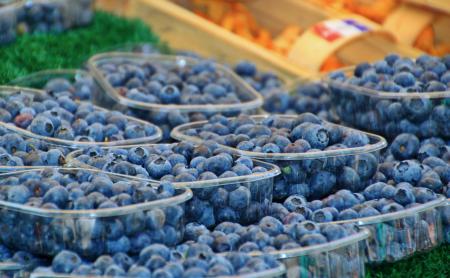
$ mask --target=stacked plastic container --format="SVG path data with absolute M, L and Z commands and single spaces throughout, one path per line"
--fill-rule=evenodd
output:
M 442 222 L 439 209 L 445 202 L 445 198 L 441 197 L 434 201 L 398 212 L 371 217 L 346 221 L 341 221 L 336 223 L 355 223 L 370 230 L 372 236 L 365 241 L 365 250 L 368 262 L 375 263 L 386 261 L 397 261 L 420 251 L 425 251 L 434 247 L 442 242 Z M 282 172 L 278 179 L 286 184 L 285 189 L 279 192 L 285 192 L 292 184 L 288 183 L 296 169 L 295 165 L 302 161 L 310 161 L 316 165 L 333 165 L 339 158 L 352 157 L 356 160 L 367 155 L 375 156 L 378 160 L 379 152 L 387 145 L 385 140 L 380 136 L 367 133 L 370 144 L 362 147 L 307 153 L 272 153 L 268 154 L 260 152 L 243 151 L 238 149 L 225 146 L 223 147 L 238 155 L 243 155 L 273 163 L 279 166 Z M 185 134 L 187 130 L 200 128 L 208 122 L 203 121 L 179 126 L 173 130 L 172 135 L 175 139 L 199 143 L 203 139 Z M 258 123 L 268 116 L 251 116 Z M 287 196 L 277 195 L 275 191 L 275 198 L 282 200 Z M 296 116 L 281 116 L 287 118 L 293 118 Z
M 283 200 L 287 197 L 289 186 L 299 183 L 296 181 L 302 174 L 306 178 L 314 173 L 312 170 L 303 172 L 299 170 L 302 163 L 307 163 L 316 171 L 322 170 L 329 171 L 332 164 L 340 163 L 340 160 L 348 162 L 352 160 L 355 162 L 351 165 L 345 165 L 354 168 L 357 172 L 359 167 L 366 167 L 369 161 L 373 161 L 375 165 L 362 182 L 368 181 L 374 176 L 379 159 L 379 153 L 387 144 L 384 138 L 374 134 L 364 133 L 369 139 L 369 144 L 365 146 L 361 147 L 299 153 L 268 153 L 249 151 L 245 151 L 234 148 L 223 146 L 225 148 L 236 154 L 245 156 L 275 164 L 281 169 L 281 174 L 277 179 L 277 181 L 286 183 L 282 190 L 275 191 L 274 196 L 275 200 Z M 202 138 L 185 135 L 187 130 L 200 128 L 207 123 L 206 121 L 190 123 L 176 127 L 172 132 L 172 137 L 180 141 L 189 141 L 197 143 L 201 142 Z M 257 123 L 261 122 L 269 116 L 251 116 Z M 295 115 L 282 115 L 281 119 L 296 119 Z M 329 123 L 330 127 L 334 126 L 350 130 L 352 129 Z
M 280 174 L 280 169 L 275 165 L 260 161 L 255 160 L 252 165 L 263 167 L 267 171 L 258 173 L 253 173 L 249 175 L 224 178 L 218 178 L 210 180 L 201 180 L 190 182 L 174 182 L 173 184 L 178 188 L 190 188 L 195 198 L 188 202 L 187 205 L 194 208 L 200 206 L 197 202 L 207 202 L 207 206 L 204 211 L 198 211 L 198 209 L 194 209 L 186 214 L 188 222 L 197 222 L 212 227 L 220 223 L 218 213 L 222 210 L 224 205 L 217 203 L 212 199 L 212 195 L 219 190 L 224 190 L 231 192 L 242 186 L 248 189 L 251 195 L 249 203 L 244 206 L 237 209 L 239 223 L 244 224 L 251 224 L 257 222 L 263 217 L 268 215 L 272 201 L 274 178 Z M 71 153 L 67 156 L 68 165 L 73 167 L 90 168 L 95 167 L 85 164 L 76 158 L 85 153 L 82 149 Z M 131 147 L 117 147 L 119 148 L 105 149 L 106 153 L 105 157 L 110 157 L 115 149 L 127 150 Z M 207 213 L 212 213 L 214 221 L 205 220 Z M 150 149 L 153 145 L 145 145 L 141 148 Z M 165 145 L 171 148 L 175 147 L 177 143 L 169 145 Z M 149 180 L 151 182 L 156 183 L 160 180 Z

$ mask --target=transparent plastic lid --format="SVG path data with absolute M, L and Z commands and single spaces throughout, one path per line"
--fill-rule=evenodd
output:
M 127 120 L 143 125 L 152 125 L 155 129 L 155 133 L 150 136 L 138 138 L 104 142 L 89 142 L 66 140 L 57 138 L 42 136 L 34 133 L 22 128 L 18 127 L 11 123 L 0 122 L 0 127 L 3 127 L 12 132 L 17 133 L 25 137 L 38 139 L 57 146 L 62 146 L 72 148 L 83 148 L 93 146 L 111 146 L 132 145 L 159 142 L 162 138 L 162 130 L 157 126 L 153 124 L 130 116 L 124 115 Z M 29 93 L 39 97 L 48 97 L 45 91 L 28 88 L 9 86 L 0 86 L 0 97 L 4 97 L 19 92 Z M 108 110 L 97 106 L 90 103 L 97 111 L 110 111 Z M 78 103 L 82 103 L 84 102 L 76 101 Z
M 285 266 L 281 263 L 278 267 L 258 272 L 247 274 L 238 275 L 224 276 L 217 276 L 217 278 L 272 278 L 279 277 L 285 274 L 286 270 Z M 86 276 L 82 276 L 73 274 L 60 274 L 46 273 L 32 272 L 30 275 L 31 278 L 86 278 Z M 114 278 L 111 276 L 89 276 L 89 278 Z M 125 278 L 128 276 L 113 276 L 116 278 Z
M 239 150 L 239 149 L 223 145 L 220 145 L 236 154 L 246 156 L 257 159 L 272 160 L 298 160 L 315 159 L 340 156 L 358 155 L 364 153 L 369 153 L 381 150 L 387 146 L 387 141 L 381 136 L 365 132 L 339 125 L 324 121 L 327 125 L 334 126 L 338 126 L 350 130 L 352 130 L 363 133 L 369 138 L 370 142 L 368 145 L 361 147 L 357 147 L 332 150 L 317 151 L 301 153 L 268 153 L 248 151 Z M 198 121 L 200 122 L 187 123 L 174 128 L 171 133 L 172 138 L 181 141 L 188 141 L 196 143 L 200 143 L 204 141 L 202 138 L 190 136 L 185 134 L 185 131 L 191 129 L 197 129 L 208 123 L 208 121 Z M 261 122 L 271 115 L 255 115 L 250 117 L 257 122 Z M 286 119 L 295 119 L 296 115 L 276 115 Z
M 370 237 L 370 232 L 369 230 L 365 228 L 358 228 L 358 232 L 356 233 L 340 239 L 325 243 L 311 246 L 307 247 L 300 247 L 291 249 L 283 250 L 270 251 L 268 254 L 272 255 L 279 259 L 283 259 L 304 256 L 325 252 L 328 252 L 334 250 L 357 243 Z M 253 256 L 259 256 L 265 254 L 260 251 L 256 251 L 254 252 L 248 253 Z M 323 223 L 321 225 L 330 224 L 328 223 Z
M 213 113 L 256 109 L 262 106 L 263 102 L 262 96 L 258 93 L 249 85 L 229 69 L 219 64 L 214 63 L 216 70 L 233 83 L 237 88 L 236 92 L 241 99 L 249 99 L 240 103 L 232 104 L 188 104 L 184 105 L 172 104 L 164 104 L 146 103 L 130 99 L 119 94 L 117 90 L 106 80 L 103 74 L 98 67 L 102 64 L 112 62 L 120 62 L 124 61 L 140 63 L 144 62 L 148 62 L 168 67 L 176 67 L 181 68 L 195 65 L 202 61 L 191 57 L 170 55 L 150 54 L 144 54 L 124 52 L 110 52 L 96 55 L 90 58 L 87 65 L 90 71 L 105 90 L 112 98 L 120 104 L 129 107 L 144 110 L 158 111 L 163 110 L 178 110 L 181 112 L 209 112 Z
M 383 99 L 425 99 L 423 98 L 431 99 L 450 98 L 450 91 L 430 92 L 391 92 L 381 91 L 351 84 L 337 80 L 332 79 L 327 75 L 323 75 L 322 80 L 329 85 L 339 87 L 342 89 L 346 89 L 355 94 L 359 94 L 371 97 Z M 346 77 L 351 77 L 356 67 L 352 66 L 339 70 L 344 73 Z
M 271 178 L 281 174 L 280 168 L 276 165 L 261 161 L 255 160 L 254 159 L 255 165 L 263 167 L 268 170 L 265 172 L 259 172 L 244 176 L 240 176 L 224 178 L 220 178 L 209 180 L 201 180 L 190 182 L 173 182 L 173 185 L 178 188 L 200 188 L 221 186 L 229 184 L 233 184 L 245 182 L 251 182 Z M 69 165 L 76 167 L 95 169 L 94 167 L 81 162 L 77 160 L 77 157 L 83 154 L 83 150 L 77 150 L 68 154 L 67 159 Z M 107 151 L 114 149 L 128 149 L 136 146 L 131 146 L 123 147 L 117 146 L 119 147 L 106 148 L 102 148 Z M 151 183 L 159 183 L 158 180 L 135 178 L 135 179 L 147 181 Z M 151 147 L 155 144 L 149 144 L 147 145 L 141 145 L 138 147 Z M 170 146 L 175 146 L 176 143 L 172 144 L 164 144 Z
M 183 203 L 192 198 L 192 191 L 187 188 L 182 188 L 176 190 L 176 195 L 168 198 L 121 207 L 101 209 L 81 210 L 58 210 L 33 207 L 21 204 L 4 201 L 0 201 L 0 209 L 10 210 L 22 213 L 44 217 L 61 218 L 93 218 L 110 217 L 126 215 L 150 209 L 171 206 Z M 105 174 L 103 171 L 91 169 L 73 168 L 53 168 L 61 173 L 70 174 L 76 173 L 78 171 L 85 171 L 100 174 L 100 173 Z M 143 181 L 132 177 L 118 174 L 106 173 L 113 181 L 120 181 L 141 182 Z M 0 180 L 13 176 L 17 176 L 29 172 L 41 172 L 46 169 L 36 169 L 32 170 L 18 171 L 10 173 L 0 174 Z

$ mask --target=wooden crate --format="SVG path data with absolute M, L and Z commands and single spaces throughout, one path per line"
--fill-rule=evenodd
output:
M 117 15 L 123 16 L 127 16 L 127 13 L 129 9 L 129 2 L 134 0 L 96 0 L 95 5 L 97 9 L 99 9 L 113 13 Z
M 177 1 L 177 5 L 171 1 L 159 0 L 135 0 L 130 3 L 130 15 L 138 17 L 145 21 L 165 40 L 172 46 L 176 48 L 192 50 L 204 55 L 218 58 L 220 60 L 232 63 L 244 59 L 248 59 L 254 61 L 260 66 L 274 70 L 286 78 L 294 78 L 300 76 L 307 77 L 317 74 L 320 65 L 314 65 L 307 68 L 308 64 L 301 61 L 315 56 L 315 54 L 304 56 L 298 54 L 294 60 L 277 54 L 232 33 L 189 11 L 187 1 Z M 320 9 L 315 5 L 304 1 L 288 0 L 279 1 L 267 0 L 251 0 L 243 2 L 256 18 L 259 24 L 272 32 L 277 32 L 284 26 L 288 24 L 296 24 L 305 29 L 331 17 L 344 17 L 339 14 L 333 14 L 329 11 Z M 344 64 L 351 65 L 364 61 L 371 61 L 382 58 L 386 54 L 394 52 L 409 56 L 417 56 L 419 52 L 392 42 L 389 38 L 389 34 L 378 30 L 378 26 L 359 17 L 357 19 L 372 25 L 377 32 L 351 40 L 340 46 L 331 53 L 335 54 Z M 314 50 L 314 41 L 307 44 L 310 52 Z
M 398 41 L 407 45 L 414 46 L 434 55 L 442 56 L 450 53 L 450 0 L 404 0 L 386 19 L 382 25 L 385 29 L 394 33 Z

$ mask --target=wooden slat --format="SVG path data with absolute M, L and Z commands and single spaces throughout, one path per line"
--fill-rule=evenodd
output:
M 130 15 L 138 17 L 147 22 L 160 37 L 168 42 L 171 47 L 191 50 L 203 55 L 217 58 L 219 60 L 234 63 L 240 60 L 245 59 L 251 60 L 263 68 L 273 70 L 280 74 L 286 79 L 312 76 L 313 73 L 300 68 L 292 63 L 286 61 L 286 58 L 271 52 L 212 23 L 173 3 L 161 0 L 136 0 L 130 7 Z
M 169 1 L 161 0 L 134 0 L 129 5 L 130 15 L 138 17 L 147 22 L 162 39 L 167 41 L 172 47 L 194 51 L 206 56 L 214 57 L 221 61 L 232 63 L 244 59 L 248 59 L 253 61 L 263 68 L 272 70 L 288 79 L 299 77 L 308 77 L 315 76 L 317 67 L 310 69 L 302 68 L 285 57 L 268 50 L 198 16 L 186 9 Z M 245 1 L 246 6 L 262 26 L 275 34 L 284 27 L 290 24 L 302 27 L 306 29 L 313 24 L 331 17 L 345 17 L 344 13 L 331 12 L 306 1 L 290 0 L 277 1 L 269 0 Z M 379 36 L 377 37 L 366 36 L 354 41 L 336 50 L 335 54 L 344 64 L 353 65 L 366 60 L 370 61 L 383 58 L 386 54 L 394 52 L 408 56 L 416 56 L 422 53 L 413 49 L 393 43 Z M 189 0 L 175 0 L 188 7 Z

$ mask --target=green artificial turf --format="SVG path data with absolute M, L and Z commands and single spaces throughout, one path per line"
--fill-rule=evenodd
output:
M 34 72 L 45 69 L 68 68 L 79 68 L 91 56 L 96 53 L 113 49 L 117 46 L 125 43 L 142 42 L 154 43 L 161 47 L 158 37 L 141 21 L 126 19 L 102 12 L 97 12 L 94 19 L 93 24 L 87 27 L 75 29 L 58 35 L 50 34 L 28 35 L 19 37 L 16 42 L 5 46 L 0 46 L 0 84 L 4 84 L 18 77 Z
M 153 43 L 159 47 L 166 48 L 159 41 L 157 36 L 141 21 L 125 19 L 102 12 L 97 12 L 93 24 L 88 27 L 78 29 L 58 35 L 28 35 L 21 37 L 11 45 L 0 47 L 0 84 L 4 84 L 16 78 L 39 70 L 61 68 L 77 68 L 82 67 L 84 62 L 95 53 L 111 50 L 124 43 L 143 42 Z M 423 254 L 419 254 L 406 260 L 391 264 L 384 264 L 377 266 L 367 266 L 367 278 L 384 278 L 391 277 L 395 278 L 408 277 L 450 277 L 450 245 L 445 245 Z
M 366 268 L 367 278 L 401 278 L 405 277 L 410 278 L 420 278 L 429 277 L 444 278 L 450 277 L 450 245 L 446 244 L 426 253 L 421 253 L 411 257 L 411 258 L 390 264 L 384 264 L 377 266 L 371 266 Z

